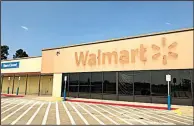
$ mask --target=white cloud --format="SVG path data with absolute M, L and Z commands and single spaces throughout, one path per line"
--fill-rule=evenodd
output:
M 167 25 L 171 25 L 172 24 L 168 22 L 164 23 Z
M 25 26 L 21 26 L 21 28 L 22 28 L 27 31 L 28 31 L 28 28 Z

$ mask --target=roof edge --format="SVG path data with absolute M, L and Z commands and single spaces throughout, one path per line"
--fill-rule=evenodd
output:
M 58 47 L 54 48 L 50 48 L 42 49 L 42 51 L 45 51 L 59 49 L 73 47 L 87 45 L 96 44 L 110 42 L 123 40 L 130 39 L 145 37 L 158 35 L 167 34 L 176 33 L 181 32 L 190 31 L 194 30 L 194 28 L 183 28 L 185 29 L 173 30 L 165 32 L 159 32 L 147 34 L 140 35 L 127 37 L 121 38 L 112 39 L 99 41 L 85 43 L 77 44 L 66 46 Z
M 25 57 L 12 59 L 1 60 L 1 62 L 8 61 L 20 60 L 25 59 L 36 58 L 43 57 L 41 56 L 35 56 L 33 57 Z

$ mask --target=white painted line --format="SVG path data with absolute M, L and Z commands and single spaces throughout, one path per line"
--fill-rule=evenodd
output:
M 58 102 L 56 102 L 56 124 L 59 125 L 60 125 L 60 119 L 59 115 Z
M 119 125 L 119 124 L 110 118 L 99 111 L 87 104 L 84 104 L 89 107 L 100 114 L 113 123 L 117 125 Z
M 142 113 L 148 113 L 148 114 L 152 114 L 154 116 L 161 118 L 161 117 L 171 121 L 170 120 L 175 122 L 177 122 L 182 124 L 186 124 L 186 125 L 192 125 L 188 123 L 186 123 L 178 120 L 174 120 L 174 119 L 168 117 L 167 113 L 165 116 L 160 115 L 152 112 L 148 112 L 146 110 L 143 110 L 141 109 L 141 110 L 139 110 L 140 111 L 142 110 Z M 119 107 L 119 108 L 124 108 L 124 107 Z M 124 110 L 125 111 L 127 112 L 127 110 Z M 122 110 L 123 110 L 123 109 Z M 146 115 L 147 115 L 147 114 Z
M 16 100 L 12 98 L 10 99 L 1 99 L 1 103 L 6 103 L 7 101 Z
M 8 109 L 6 109 L 6 110 L 1 112 L 1 114 L 2 114 L 14 108 L 15 107 L 20 105 L 24 103 L 25 101 L 22 102 L 13 106 Z
M 1 104 L 1 106 L 7 103 L 14 103 L 12 102 L 17 100 L 15 99 L 10 99 L 8 100 L 7 100 Z M 19 101 L 19 100 L 18 99 L 18 101 Z
M 49 102 L 49 103 L 46 110 L 42 123 L 42 125 L 46 125 L 46 123 L 48 116 L 49 110 L 51 106 L 51 102 Z
M 142 120 L 143 121 L 133 118 L 134 120 L 142 124 L 147 125 L 149 124 L 147 123 L 146 122 Z M 135 112 L 131 112 L 130 115 L 134 115 L 138 117 L 142 117 L 140 116 L 139 115 L 134 113 Z M 117 109 L 119 109 L 119 107 L 117 106 L 110 106 Z M 126 110 L 120 109 L 121 112 L 124 111 Z
M 158 118 L 154 116 L 150 116 L 150 114 L 145 114 L 144 112 L 140 112 L 140 109 L 138 109 L 138 110 L 134 112 L 139 113 L 139 115 L 145 115 L 143 116 L 153 118 L 157 120 L 162 121 L 161 123 L 165 122 L 163 123 L 169 123 L 169 122 L 160 118 Z M 133 112 L 129 111 L 131 112 L 124 110 L 126 109 L 121 109 L 124 111 L 131 114 L 131 113 L 135 113 Z M 171 123 L 169 124 L 174 125 L 175 125 L 177 124 Z M 151 121 L 151 119 L 150 121 L 149 124 L 153 124 L 154 123 L 150 123 Z M 133 109 L 134 111 L 134 108 L 130 108 Z
M 157 114 L 159 116 L 167 119 L 168 118 L 170 120 L 181 123 L 189 125 L 193 124 L 193 119 L 190 119 L 190 120 L 186 118 L 182 117 L 182 118 L 178 115 L 172 115 L 171 113 L 167 113 L 170 111 L 164 111 L 166 112 L 162 111 L 159 113 L 166 114 L 164 116 Z M 181 119 L 185 121 L 191 122 L 191 124 L 185 123 L 182 121 L 181 120 Z M 176 120 L 172 119 L 172 117 L 178 119 Z M 150 113 L 155 114 L 154 112 L 150 112 Z M 142 109 L 145 111 L 146 111 L 146 109 Z M 170 116 L 171 116 L 171 117 L 170 118 Z
M 3 104 L 1 104 L 1 109 L 2 109 L 10 105 L 15 104 L 18 102 L 21 102 L 19 101 L 12 100 L 12 102 L 8 103 L 10 102 L 7 102 Z M 7 103 L 7 105 L 3 106 L 3 105 Z
M 99 123 L 102 125 L 106 125 L 101 121 L 97 118 L 97 117 L 92 114 L 86 109 L 83 107 L 78 103 L 76 103 L 76 104 L 89 114 L 91 116 Z
M 33 101 L 29 101 L 29 102 L 25 104 L 19 108 L 8 115 L 1 120 L 2 123 L 4 121 L 17 112 L 27 105 L 31 103 Z
M 109 111 L 102 108 L 96 105 L 94 105 L 98 108 L 99 108 L 104 111 L 112 115 L 113 116 L 117 117 L 118 118 L 124 122 L 130 125 L 135 125 L 131 123 L 130 122 L 125 120 L 114 114 L 110 112 Z M 121 113 L 113 109 L 110 110 L 113 110 L 118 113 L 120 114 Z M 102 106 L 109 108 L 111 108 L 104 105 Z
M 176 118 L 178 118 L 186 120 L 193 122 L 193 117 L 187 117 L 189 116 L 175 114 L 175 112 L 172 113 L 172 111 L 161 111 L 163 112 L 159 112 L 165 114 L 172 116 Z
M 85 124 L 88 125 L 90 124 L 87 122 L 87 121 L 82 115 L 75 107 L 71 102 L 68 102 L 73 108 L 82 120 L 82 122 L 83 120 Z
M 74 120 L 69 111 L 64 103 L 64 102 L 61 103 L 63 104 L 65 111 L 66 111 L 68 116 L 70 120 L 72 125 L 76 125 L 75 121 Z
M 0 108 L 2 109 L 13 104 L 14 103 L 8 103 L 8 104 Z M 1 106 L 2 106 L 2 105 L 1 104 Z
M 32 117 L 31 115 L 31 117 L 26 124 L 26 125 L 30 125 L 31 123 L 38 113 L 43 105 L 45 104 L 43 103 L 42 103 L 33 115 Z
M 38 103 L 38 101 L 33 104 L 23 113 L 14 121 L 10 124 L 12 125 L 15 125 L 26 113 L 32 109 L 32 107 Z

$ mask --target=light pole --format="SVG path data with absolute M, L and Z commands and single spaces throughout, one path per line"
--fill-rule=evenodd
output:
M 10 81 L 10 77 L 8 77 L 9 85 L 8 84 L 7 94 L 9 94 Z
M 64 99 L 63 99 L 65 102 L 66 98 L 66 86 L 67 76 L 64 76 L 65 85 L 64 86 L 64 93 L 63 95 Z
M 18 87 L 16 93 L 17 96 L 19 93 L 20 81 L 20 76 L 18 79 Z

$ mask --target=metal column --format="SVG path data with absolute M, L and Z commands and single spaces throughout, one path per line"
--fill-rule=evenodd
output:
M 13 80 L 13 84 L 12 89 L 12 93 L 13 95 L 14 87 L 15 75 L 14 73 Z
M 115 99 L 119 100 L 118 90 L 118 86 L 119 76 L 117 71 L 116 74 L 116 96 L 117 98 Z
M 27 87 L 28 77 L 28 73 L 26 76 L 26 86 L 25 91 L 25 95 L 27 95 Z
M 40 96 L 40 89 L 41 77 L 41 73 L 39 76 L 39 87 L 38 92 L 38 96 Z

